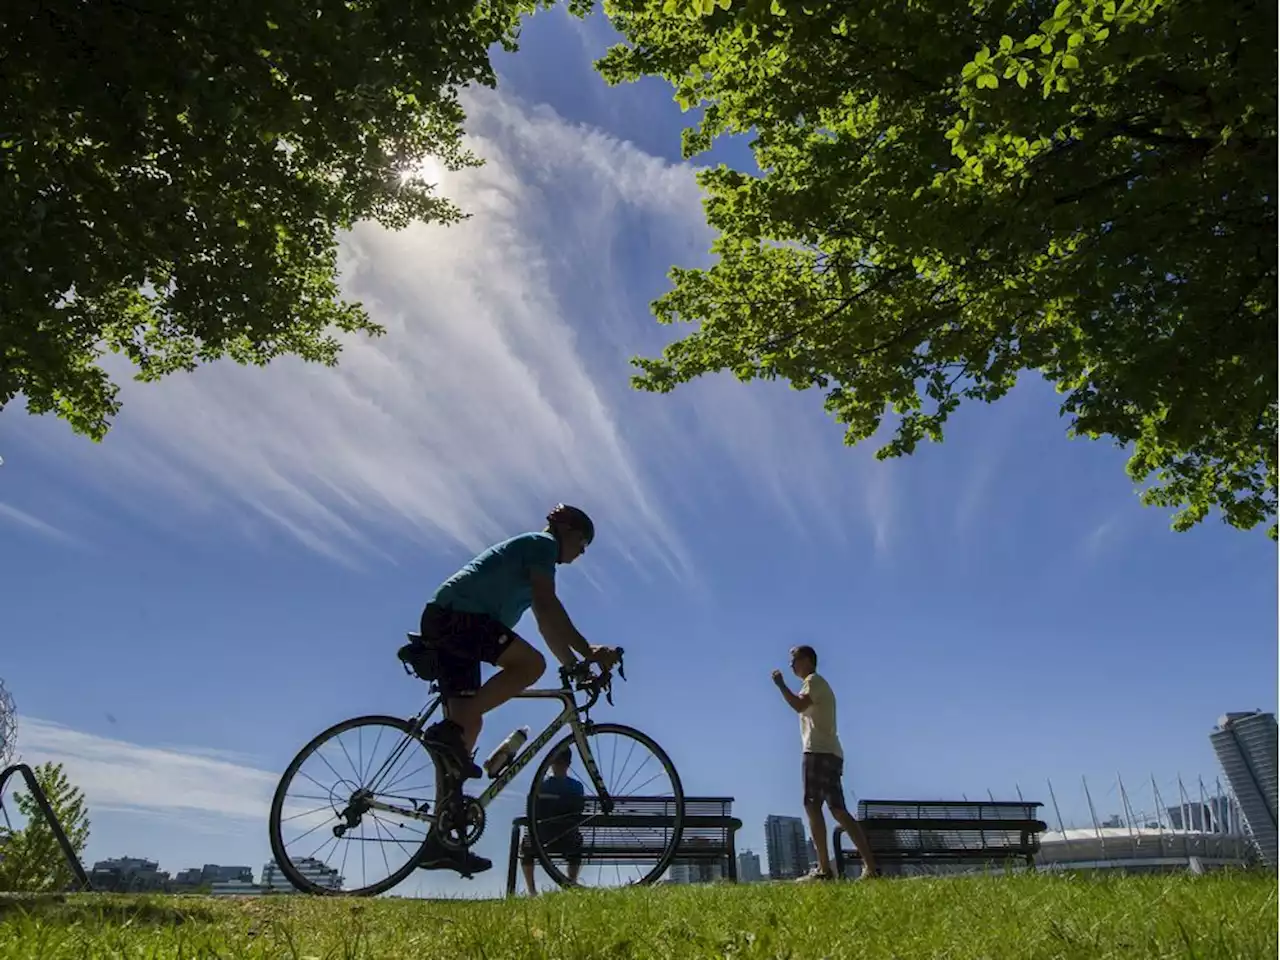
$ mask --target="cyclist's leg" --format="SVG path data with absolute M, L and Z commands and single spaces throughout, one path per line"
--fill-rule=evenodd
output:
M 424 731 L 425 738 L 448 751 L 461 770 L 464 778 L 480 777 L 482 772 L 472 759 L 472 747 L 467 747 L 462 727 L 454 721 L 455 706 L 459 701 L 475 695 L 481 684 L 479 646 L 475 639 L 475 618 L 429 603 L 422 612 L 421 637 L 436 650 L 439 670 L 437 680 L 444 703 L 444 718 Z
M 439 650 L 441 665 L 440 687 L 445 698 L 445 720 L 426 731 L 427 735 L 452 751 L 469 777 L 480 777 L 481 771 L 471 758 L 482 727 L 484 714 L 520 693 L 538 679 L 545 670 L 545 657 L 523 639 L 500 623 L 484 615 L 455 611 L 428 604 L 422 616 L 421 635 Z M 479 662 L 485 662 L 498 667 L 498 671 L 481 686 Z
M 444 701 L 444 719 L 423 730 L 425 739 L 447 750 L 462 773 L 464 779 L 479 777 L 482 771 L 472 758 L 474 740 L 467 742 L 464 728 L 455 721 L 456 705 L 462 703 L 480 688 L 480 665 L 477 659 L 442 649 L 438 656 L 439 668 L 438 682 Z
M 483 726 L 483 715 L 523 692 L 542 676 L 546 667 L 545 656 L 513 632 L 504 630 L 501 635 L 491 635 L 482 638 L 482 650 L 480 659 L 497 667 L 497 671 L 471 696 L 452 698 L 448 701 L 447 716 L 462 728 L 464 743 L 469 751 L 473 751 Z

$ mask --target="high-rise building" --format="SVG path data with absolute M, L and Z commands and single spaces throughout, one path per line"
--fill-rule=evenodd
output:
M 762 878 L 760 859 L 759 855 L 748 849 L 738 855 L 737 862 L 738 882 L 743 883 L 759 882 Z
M 1277 799 L 1277 722 L 1274 714 L 1256 711 L 1249 713 L 1229 713 L 1220 718 L 1217 729 L 1209 735 L 1211 742 L 1237 800 L 1249 832 L 1263 861 L 1273 869 L 1278 866 Z
M 803 822 L 800 818 L 787 816 L 769 815 L 765 822 L 766 851 L 770 877 L 774 879 L 788 879 L 802 876 L 808 868 L 807 840 Z

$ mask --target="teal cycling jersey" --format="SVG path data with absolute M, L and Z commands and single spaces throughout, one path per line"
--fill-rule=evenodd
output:
M 532 604 L 531 572 L 537 568 L 554 577 L 560 548 L 554 536 L 545 532 L 531 532 L 515 536 L 492 546 L 477 556 L 441 585 L 430 600 L 434 604 L 461 612 L 485 614 L 512 630 Z

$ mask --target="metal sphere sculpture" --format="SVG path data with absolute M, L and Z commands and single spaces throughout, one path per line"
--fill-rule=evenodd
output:
M 7 767 L 13 759 L 17 745 L 17 720 L 16 709 L 13 698 L 5 686 L 3 679 L 0 679 L 0 768 Z

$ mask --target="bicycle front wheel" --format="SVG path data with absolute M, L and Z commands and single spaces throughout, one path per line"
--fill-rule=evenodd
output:
M 427 836 L 435 809 L 439 777 L 435 755 L 410 730 L 409 721 L 389 716 L 367 716 L 344 721 L 319 734 L 299 752 L 283 774 L 273 797 L 269 823 L 271 849 L 279 870 L 296 889 L 311 894 L 361 896 L 379 894 L 401 883 L 414 869 Z
M 652 738 L 633 727 L 603 722 L 584 730 L 585 756 L 573 732 L 556 744 L 543 758 L 534 776 L 527 804 L 528 841 L 519 852 L 525 864 L 535 858 L 549 877 L 560 886 L 596 886 L 613 887 L 651 884 L 661 877 L 676 855 L 684 830 L 685 804 L 681 781 L 669 756 Z M 570 763 L 567 773 L 556 757 L 570 750 Z

